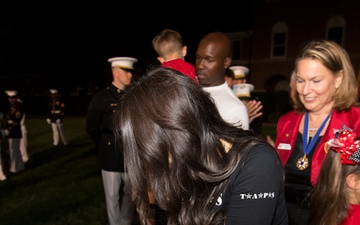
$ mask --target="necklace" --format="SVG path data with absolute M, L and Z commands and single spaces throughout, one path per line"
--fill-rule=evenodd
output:
M 320 127 L 318 128 L 312 128 L 314 129 L 318 130 L 317 131 L 315 135 L 311 140 L 309 144 L 309 137 L 308 132 L 310 131 L 309 124 L 309 116 L 307 112 L 305 114 L 304 126 L 303 135 L 303 148 L 304 156 L 300 157 L 297 162 L 296 165 L 299 170 L 303 170 L 307 168 L 309 166 L 309 162 L 307 157 L 306 157 L 310 152 L 314 146 L 318 139 L 321 132 L 330 118 L 331 112 L 328 115 L 322 123 Z

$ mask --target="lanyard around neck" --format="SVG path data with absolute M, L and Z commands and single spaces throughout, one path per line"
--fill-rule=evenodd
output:
M 309 140 L 308 133 L 309 119 L 308 112 L 306 112 L 305 115 L 304 125 L 303 136 L 303 150 L 305 155 L 308 155 L 314 146 L 318 139 L 320 134 L 322 131 L 325 125 L 329 119 L 331 114 L 331 111 L 329 114 L 323 122 L 317 131 L 315 135 L 311 140 L 309 144 L 308 142 L 308 138 Z

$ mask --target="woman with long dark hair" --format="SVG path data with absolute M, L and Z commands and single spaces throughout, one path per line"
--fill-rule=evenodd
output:
M 138 210 L 142 224 L 150 221 L 148 191 L 151 191 L 157 204 L 166 214 L 168 224 L 195 225 L 220 224 L 263 225 L 272 224 L 283 225 L 287 224 L 287 215 L 284 196 L 284 178 L 283 169 L 275 150 L 265 140 L 254 133 L 234 126 L 225 122 L 221 117 L 211 97 L 189 78 L 173 69 L 153 67 L 136 83 L 127 90 L 122 101 L 122 107 L 115 115 L 114 121 L 117 138 L 122 138 L 125 164 L 129 188 Z

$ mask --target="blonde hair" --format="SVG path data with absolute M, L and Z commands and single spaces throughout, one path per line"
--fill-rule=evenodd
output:
M 152 39 L 152 45 L 154 49 L 158 55 L 164 58 L 175 53 L 179 55 L 179 59 L 180 58 L 182 57 L 182 53 L 183 43 L 182 37 L 177 31 L 169 29 L 164 29 L 156 36 Z
M 358 105 L 358 88 L 355 73 L 348 54 L 340 45 L 335 42 L 326 40 L 321 40 L 319 41 L 313 41 L 306 43 L 300 51 L 295 61 L 295 73 L 296 71 L 298 62 L 304 59 L 308 59 L 308 58 L 317 60 L 320 62 L 336 76 L 340 73 L 344 74 L 340 86 L 336 90 L 333 96 L 334 104 L 333 109 L 340 111 L 349 109 L 351 106 Z M 294 103 L 294 109 L 299 112 L 303 112 L 307 110 L 301 102 L 298 94 L 295 94 Z

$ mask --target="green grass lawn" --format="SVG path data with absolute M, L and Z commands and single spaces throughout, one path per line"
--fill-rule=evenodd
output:
M 69 139 L 69 146 L 63 147 L 60 139 L 60 145 L 56 147 L 52 147 L 52 135 L 50 126 L 46 123 L 45 118 L 33 117 L 29 116 L 26 121 L 28 133 L 28 151 L 30 158 L 26 165 L 26 170 L 18 174 L 9 176 L 7 181 L 0 181 L 0 225 L 102 225 L 107 224 L 107 219 L 104 196 L 100 171 L 96 162 L 96 155 L 94 150 L 94 146 L 85 131 L 85 117 L 66 117 L 64 123 L 65 131 Z M 275 137 L 275 125 L 263 125 L 263 136 L 269 135 Z
M 60 146 L 52 147 L 52 135 L 50 126 L 47 124 L 44 118 L 33 118 L 29 117 L 26 121 L 28 133 L 28 151 L 30 158 L 26 165 L 25 171 L 15 175 L 9 175 L 8 180 L 0 182 L 0 224 L 5 225 L 80 225 L 98 224 L 102 225 L 107 223 L 106 211 L 102 186 L 101 174 L 96 162 L 96 155 L 94 152 L 94 146 L 85 131 L 85 118 L 81 117 L 73 117 L 65 118 L 64 123 L 66 133 L 69 139 L 69 146 L 63 147 L 60 139 Z

